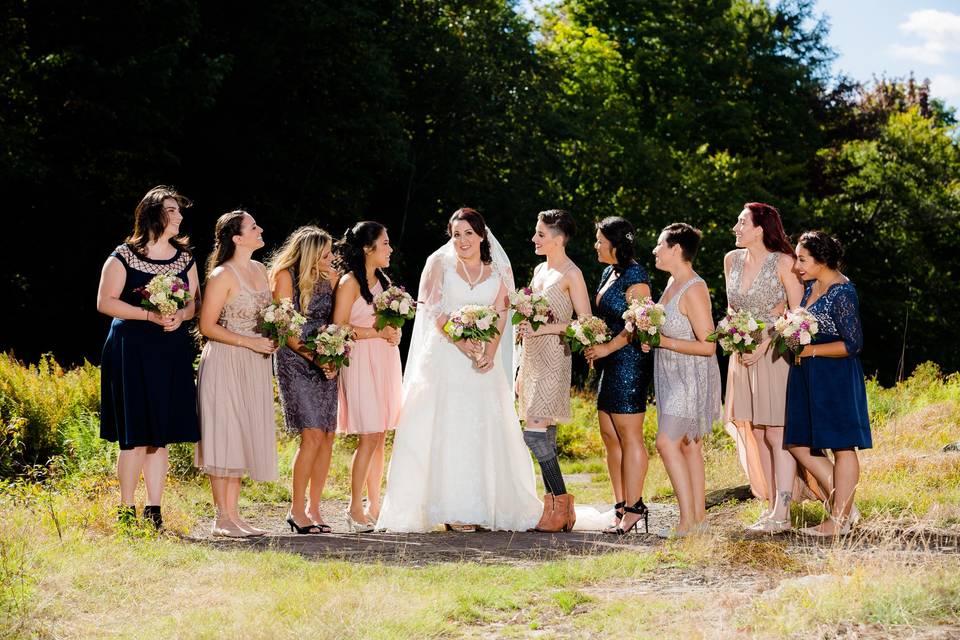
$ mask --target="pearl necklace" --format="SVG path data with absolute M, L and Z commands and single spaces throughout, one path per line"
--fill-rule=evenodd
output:
M 472 291 L 476 285 L 480 283 L 483 273 L 483 269 L 484 265 L 481 261 L 480 268 L 476 278 L 472 278 L 465 262 L 457 256 L 457 259 L 463 268 L 467 284 Z

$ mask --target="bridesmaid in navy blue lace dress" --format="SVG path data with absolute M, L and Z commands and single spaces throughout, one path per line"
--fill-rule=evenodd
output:
M 287 341 L 287 348 L 278 351 L 275 360 L 276 372 L 287 433 L 300 436 L 300 445 L 293 461 L 292 502 L 287 521 L 293 531 L 300 533 L 329 533 L 331 528 L 323 522 L 320 506 L 324 487 L 329 469 L 337 424 L 338 388 L 335 368 L 322 369 L 315 364 L 314 355 L 302 342 L 331 321 L 335 290 L 339 275 L 333 266 L 332 239 L 328 233 L 314 226 L 306 226 L 298 229 L 290 236 L 271 261 L 270 276 L 274 299 L 291 298 L 295 308 L 307 318 L 300 335 Z M 304 499 L 309 484 L 309 500 Z
M 614 337 L 609 343 L 588 348 L 584 355 L 601 373 L 597 402 L 601 434 L 607 453 L 607 463 L 616 500 L 615 520 L 607 532 L 615 533 L 625 510 L 633 514 L 643 514 L 646 510 L 642 500 L 642 492 L 648 464 L 648 458 L 643 437 L 643 426 L 648 388 L 652 377 L 653 354 L 646 354 L 628 340 L 622 315 L 631 300 L 651 296 L 650 281 L 645 269 L 634 261 L 634 229 L 626 219 L 609 216 L 597 224 L 595 248 L 600 262 L 610 265 L 604 270 L 596 295 L 597 316 L 604 320 Z
M 200 437 L 196 408 L 196 390 L 192 365 L 194 354 L 193 344 L 184 323 L 194 318 L 195 306 L 193 300 L 172 316 L 161 316 L 140 306 L 142 296 L 135 290 L 146 285 L 157 274 L 173 274 L 188 283 L 191 292 L 197 292 L 198 276 L 194 259 L 187 247 L 187 238 L 180 235 L 181 211 L 191 203 L 170 187 L 159 186 L 150 190 L 136 207 L 134 233 L 110 255 L 103 267 L 98 291 L 97 310 L 113 318 L 102 353 L 101 374 L 101 438 L 120 444 L 117 468 L 121 494 L 120 519 L 128 522 L 136 516 L 134 495 L 142 473 L 147 494 L 144 516 L 157 527 L 162 525 L 160 507 L 168 465 L 167 444 L 179 442 L 196 442 Z
M 801 530 L 810 535 L 833 535 L 846 533 L 858 517 L 854 502 L 854 492 L 859 479 L 858 449 L 872 448 L 872 443 L 863 370 L 859 358 L 863 342 L 857 294 L 853 284 L 838 270 L 842 252 L 840 242 L 821 231 L 811 231 L 802 235 L 797 246 L 798 260 L 797 269 L 806 285 L 801 304 L 817 318 L 819 329 L 811 344 L 804 347 L 800 354 L 800 364 L 791 366 L 788 383 L 785 444 L 800 463 L 810 471 L 832 499 L 831 517 L 819 526 Z M 834 463 L 823 452 L 827 449 L 833 450 Z

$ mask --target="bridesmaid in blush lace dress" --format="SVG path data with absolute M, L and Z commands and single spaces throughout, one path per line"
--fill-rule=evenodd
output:
M 380 492 L 384 466 L 385 432 L 396 427 L 400 409 L 402 393 L 402 372 L 398 346 L 401 336 L 400 329 L 389 326 L 379 330 L 374 328 L 375 315 L 372 303 L 374 297 L 391 284 L 383 270 L 390 265 L 391 246 L 386 228 L 375 221 L 363 221 L 350 228 L 336 247 L 338 269 L 343 273 L 336 292 L 333 320 L 336 325 L 350 325 L 355 333 L 356 341 L 351 352 L 350 365 L 342 369 L 339 376 L 338 433 L 359 435 L 359 444 L 354 454 L 351 467 L 351 499 L 347 511 L 348 525 L 353 532 L 372 532 L 380 511 Z M 364 487 L 369 501 L 369 512 L 364 512 L 363 501 Z
M 286 431 L 290 434 L 299 436 L 300 443 L 292 464 L 292 502 L 286 521 L 291 530 L 299 534 L 331 532 L 330 527 L 323 522 L 320 506 L 330 464 L 337 422 L 338 385 L 335 368 L 331 366 L 319 367 L 315 362 L 315 353 L 308 349 L 303 340 L 331 322 L 334 294 L 339 275 L 333 267 L 332 239 L 328 233 L 314 226 L 297 228 L 271 260 L 270 273 L 274 299 L 291 298 L 295 309 L 307 318 L 299 336 L 289 338 L 285 347 L 279 350 L 275 359 L 275 366 Z M 304 499 L 309 483 L 309 500 Z
M 253 252 L 263 247 L 262 230 L 250 214 L 236 210 L 220 217 L 215 228 L 215 246 L 208 262 L 208 273 L 200 315 L 199 330 L 208 340 L 201 355 L 198 373 L 198 391 L 201 440 L 196 449 L 196 465 L 210 477 L 216 513 L 212 534 L 231 537 L 246 537 L 266 533 L 245 522 L 239 515 L 237 508 L 242 475 L 258 481 L 274 480 L 277 476 L 277 456 L 272 379 L 271 355 L 277 349 L 274 342 L 258 333 L 259 312 L 272 301 L 265 266 L 251 259 Z

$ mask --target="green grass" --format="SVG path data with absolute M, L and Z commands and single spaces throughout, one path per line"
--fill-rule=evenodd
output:
M 632 637 L 832 637 L 860 625 L 894 636 L 906 630 L 960 624 L 960 560 L 930 553 L 901 557 L 896 547 L 878 549 L 876 559 L 852 554 L 843 545 L 801 555 L 781 541 L 743 540 L 716 534 L 672 542 L 651 550 L 519 565 L 437 564 L 421 567 L 311 560 L 283 553 L 217 549 L 180 541 L 176 536 L 204 526 L 212 513 L 207 482 L 192 469 L 192 445 L 171 447 L 171 477 L 163 508 L 169 534 L 158 536 L 140 528 L 118 529 L 114 519 L 117 489 L 113 473 L 117 446 L 99 440 L 96 407 L 98 371 L 90 366 L 64 372 L 50 358 L 29 368 L 6 356 L 0 362 L 0 407 L 5 431 L 0 439 L 0 511 L 0 637 L 72 638 L 233 637 L 254 638 L 333 637 L 415 638 L 472 635 L 483 637 L 548 637 L 628 635 Z M 944 444 L 960 440 L 960 378 L 924 364 L 905 382 L 889 389 L 867 382 L 875 447 L 862 453 L 862 482 L 857 495 L 867 528 L 881 531 L 906 526 L 960 529 L 960 454 L 940 453 Z M 572 422 L 559 428 L 563 472 L 574 477 L 568 483 L 579 504 L 603 504 L 613 501 L 594 406 L 590 396 L 576 394 Z M 718 428 L 704 442 L 708 490 L 745 483 L 731 440 Z M 289 502 L 289 468 L 297 443 L 283 435 L 277 440 L 281 478 L 275 483 L 244 482 L 240 507 Z M 646 499 L 671 500 L 672 489 L 653 447 L 656 418 L 653 405 L 644 422 L 651 462 L 644 492 Z M 355 439 L 338 437 L 325 497 L 343 500 L 348 494 L 348 470 Z M 756 500 L 718 508 L 718 515 L 734 523 L 753 520 L 762 508 Z M 795 522 L 815 522 L 824 517 L 819 503 L 794 505 Z M 759 575 L 776 587 L 763 594 L 739 587 L 740 577 Z M 51 451 L 52 463 L 37 467 L 30 459 L 45 447 Z M 696 586 L 705 574 L 726 576 L 716 587 Z

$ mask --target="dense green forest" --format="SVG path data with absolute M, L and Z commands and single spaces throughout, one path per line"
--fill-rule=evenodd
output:
M 721 257 L 734 246 L 730 229 L 744 202 L 758 200 L 779 206 L 790 234 L 818 226 L 839 235 L 849 254 L 845 271 L 858 286 L 867 340 L 864 369 L 886 381 L 930 358 L 949 370 L 960 369 L 960 342 L 945 335 L 960 313 L 960 151 L 953 112 L 912 79 L 883 79 L 865 86 L 830 74 L 827 28 L 805 0 L 769 4 L 739 0 L 566 0 L 550 6 L 535 22 L 524 17 L 513 2 L 490 0 L 314 0 L 238 3 L 210 0 L 64 1 L 24 0 L 4 4 L 0 33 L 0 180 L 6 212 L 2 291 L 5 309 L 1 348 L 29 361 L 48 350 L 64 361 L 97 360 L 108 322 L 93 307 L 101 262 L 130 230 L 135 202 L 153 184 L 173 184 L 196 201 L 184 224 L 201 259 L 209 249 L 213 222 L 220 213 L 242 205 L 255 215 L 273 246 L 297 225 L 314 221 L 338 236 L 354 220 L 373 218 L 388 225 L 396 249 L 393 276 L 414 287 L 425 256 L 442 241 L 446 216 L 461 204 L 475 206 L 485 214 L 524 278 L 536 260 L 528 241 L 539 209 L 568 207 L 581 224 L 571 252 L 594 280 L 600 274 L 591 248 L 593 220 L 621 214 L 639 227 L 639 258 L 652 270 L 649 251 L 661 226 L 680 219 L 702 227 L 706 238 L 696 266 L 711 286 L 718 312 L 724 304 Z

